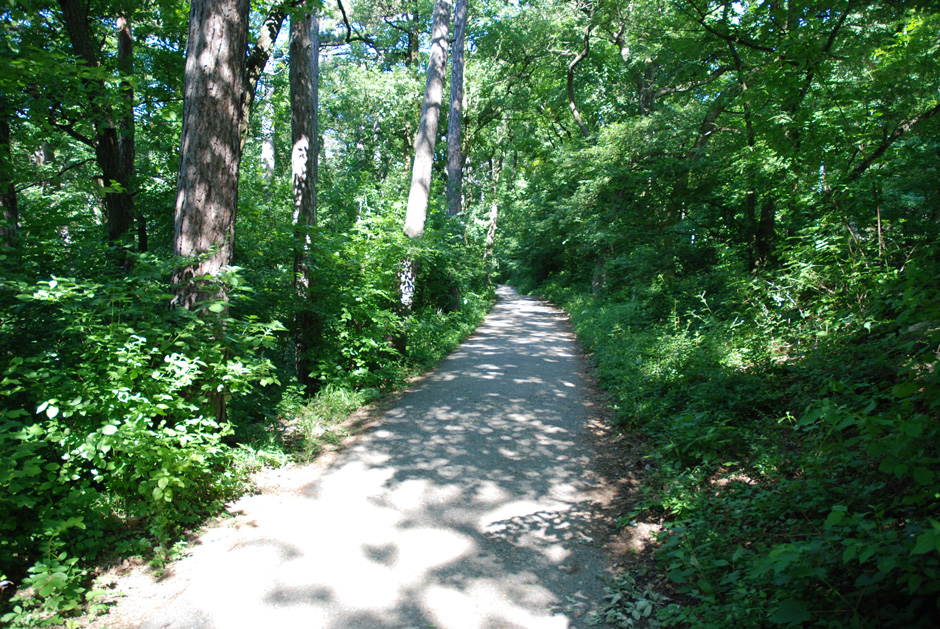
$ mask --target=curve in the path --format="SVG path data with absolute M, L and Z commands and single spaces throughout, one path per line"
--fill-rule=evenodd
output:
M 487 629 L 499 627 L 554 628 L 585 626 L 584 612 L 600 601 L 605 560 L 586 532 L 594 510 L 588 495 L 596 483 L 584 437 L 585 410 L 578 351 L 563 315 L 548 305 L 501 287 L 499 302 L 475 334 L 385 414 L 384 421 L 355 441 L 319 477 L 293 494 L 256 496 L 235 522 L 238 533 L 204 543 L 184 593 L 144 624 L 147 629 L 170 627 L 429 627 Z

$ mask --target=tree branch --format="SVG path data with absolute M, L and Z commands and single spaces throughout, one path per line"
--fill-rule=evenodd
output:
M 64 124 L 55 121 L 52 112 L 50 112 L 49 123 L 54 127 L 64 132 L 74 139 L 95 150 L 97 142 L 85 136 L 74 130 L 74 123 Z
M 820 53 L 820 58 L 825 55 L 829 55 L 834 44 L 838 33 L 842 28 L 853 6 L 854 0 L 849 0 L 845 10 L 842 14 L 830 33 Z M 796 108 L 805 98 L 811 88 L 815 73 L 819 60 L 815 63 L 811 64 L 807 71 L 804 83 L 800 91 L 798 99 L 788 110 L 791 114 L 795 112 Z
M 289 9 L 300 5 L 299 0 L 287 0 L 275 4 L 269 11 L 260 29 L 258 38 L 251 50 L 246 61 L 245 74 L 246 79 L 245 90 L 242 100 L 242 114 L 239 132 L 241 137 L 239 150 L 243 151 L 247 139 L 250 114 L 255 100 L 258 81 L 274 49 L 275 43 Z
M 775 52 L 774 49 L 760 44 L 748 38 L 743 37 L 737 34 L 722 32 L 710 26 L 706 22 L 707 15 L 693 2 L 689 3 L 699 16 L 695 21 L 708 32 L 725 41 L 740 44 L 753 49 L 771 53 Z
M 97 158 L 89 158 L 68 166 L 54 175 L 56 179 L 60 177 L 67 172 L 91 162 L 95 162 Z M 28 184 L 16 189 L 17 194 L 28 189 L 41 185 L 44 182 L 37 182 L 35 183 Z
M 378 50 L 377 45 L 374 40 L 365 36 L 355 31 L 350 22 L 342 0 L 337 0 L 338 6 L 342 15 L 343 22 L 346 29 L 345 43 L 349 44 L 353 41 L 359 41 L 366 44 L 374 50 Z M 354 32 L 356 32 L 356 36 L 352 37 Z
M 575 98 L 573 82 L 574 72 L 574 68 L 587 57 L 590 51 L 590 35 L 593 25 L 589 25 L 584 36 L 584 47 L 567 66 L 567 90 L 570 109 L 575 121 L 585 139 L 590 136 L 590 132 L 584 123 L 578 110 Z
M 936 104 L 933 108 L 921 113 L 898 126 L 893 132 L 878 145 L 874 152 L 853 168 L 848 177 L 847 181 L 852 182 L 856 180 L 901 137 L 919 123 L 923 121 L 931 118 L 940 112 L 940 104 Z

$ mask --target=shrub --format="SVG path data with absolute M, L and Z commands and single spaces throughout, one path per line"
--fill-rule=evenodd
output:
M 145 526 L 158 541 L 166 538 L 238 490 L 242 481 L 229 467 L 230 447 L 223 442 L 231 427 L 213 418 L 213 397 L 247 394 L 256 384 L 273 383 L 271 363 L 255 356 L 256 348 L 271 344 L 280 324 L 233 320 L 207 311 L 223 309 L 210 304 L 204 313 L 168 308 L 167 265 L 143 256 L 129 276 L 87 281 L 56 277 L 36 282 L 17 281 L 5 284 L 1 345 L 4 356 L 0 417 L 0 570 L 19 584 L 32 586 L 49 614 L 70 610 L 83 593 L 83 564 L 110 546 L 123 527 L 132 521 Z

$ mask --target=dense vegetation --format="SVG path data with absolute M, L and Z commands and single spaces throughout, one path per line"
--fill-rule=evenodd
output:
M 578 71 L 595 79 L 580 112 L 592 135 L 556 138 L 559 148 L 530 159 L 506 197 L 514 224 L 502 232 L 504 252 L 512 257 L 514 280 L 565 305 L 615 402 L 619 423 L 647 441 L 653 470 L 644 483 L 645 502 L 621 520 L 624 527 L 642 519 L 665 523 L 656 554 L 677 606 L 659 605 L 659 622 L 700 627 L 738 627 L 793 623 L 807 626 L 932 627 L 940 624 L 940 440 L 937 353 L 940 348 L 938 226 L 940 14 L 912 3 L 676 3 L 622 4 L 613 15 L 581 17 L 581 27 L 616 35 L 611 42 L 599 37 Z M 651 600 L 636 584 L 607 615 L 631 627 L 637 598 Z
M 404 383 L 409 376 L 434 364 L 480 321 L 492 296 L 483 261 L 484 233 L 462 218 L 445 220 L 437 187 L 425 236 L 416 242 L 401 234 L 409 164 L 408 136 L 417 125 L 423 67 L 389 62 L 385 68 L 346 48 L 324 45 L 320 112 L 324 141 L 318 223 L 311 228 L 307 264 L 314 279 L 303 301 L 294 292 L 295 223 L 293 217 L 286 42 L 279 42 L 261 80 L 242 161 L 233 256 L 217 295 L 192 309 L 173 307 L 174 200 L 179 154 L 187 7 L 183 4 L 89 4 L 88 21 L 98 48 L 98 67 L 75 63 L 61 5 L 15 2 L 0 11 L 4 31 L 0 67 L 0 111 L 7 134 L 3 138 L 4 245 L 0 255 L 0 535 L 1 625 L 60 625 L 97 596 L 91 578 L 98 561 L 140 554 L 159 568 L 173 553 L 181 534 L 248 488 L 248 474 L 259 466 L 306 458 L 343 434 L 337 422 L 352 409 Z M 133 190 L 135 228 L 113 239 L 107 200 L 123 191 L 118 183 L 102 188 L 98 161 L 106 110 L 120 112 L 124 94 L 114 15 L 121 13 L 134 28 L 134 124 L 121 127 L 120 137 L 136 143 L 135 167 L 124 185 Z M 305 358 L 305 387 L 295 373 L 294 329 L 300 311 L 313 323 Z M 414 260 L 420 279 L 410 310 L 400 304 L 397 269 L 405 258 Z M 362 131 L 365 119 L 387 115 L 389 128 Z
M 940 625 L 940 450 L 936 364 L 940 342 L 940 96 L 940 13 L 932 2 L 892 1 L 484 0 L 470 6 L 462 142 L 463 199 L 457 214 L 447 213 L 444 126 L 438 129 L 427 224 L 420 239 L 402 234 L 430 40 L 430 0 L 256 3 L 250 15 L 248 67 L 258 72 L 240 160 L 234 250 L 212 293 L 191 308 L 171 307 L 182 261 L 173 257 L 189 7 L 176 2 L 16 1 L 0 9 L 0 239 L 0 579 L 6 624 L 60 624 L 95 596 L 89 577 L 102 556 L 140 554 L 164 562 L 179 534 L 244 489 L 248 471 L 266 462 L 310 455 L 331 434 L 328 419 L 389 389 L 437 359 L 478 321 L 488 302 L 492 275 L 547 296 L 567 308 L 616 407 L 617 423 L 647 444 L 650 470 L 643 504 L 622 517 L 624 527 L 642 518 L 664 523 L 656 558 L 671 587 L 643 594 L 641 579 L 620 579 L 624 593 L 606 611 L 614 622 L 719 627 L 770 625 L 927 627 Z M 307 224 L 296 220 L 290 64 L 284 21 L 300 20 L 307 11 L 319 15 L 318 206 Z M 399 297 L 405 261 L 418 271 L 410 308 Z M 273 37 L 266 66 L 256 62 L 268 35 Z

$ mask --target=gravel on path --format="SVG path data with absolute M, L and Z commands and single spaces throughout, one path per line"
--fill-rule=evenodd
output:
M 479 329 L 428 376 L 416 383 L 385 416 L 327 463 L 300 468 L 276 490 L 243 498 L 233 506 L 234 517 L 206 532 L 163 583 L 153 584 L 149 602 L 135 613 L 120 602 L 112 619 L 124 618 L 122 625 L 101 618 L 103 626 L 138 626 L 145 628 L 350 628 L 355 627 L 488 629 L 508 627 L 557 628 L 587 626 L 587 612 L 600 604 L 609 561 L 595 535 L 604 480 L 593 471 L 583 359 L 563 313 L 546 303 L 500 286 L 498 302 Z

